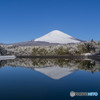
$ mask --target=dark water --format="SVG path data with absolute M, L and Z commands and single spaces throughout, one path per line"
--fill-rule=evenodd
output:
M 79 100 L 83 99 L 83 100 L 87 99 L 88 100 L 92 100 L 92 99 L 96 100 L 96 99 L 100 100 L 100 62 L 98 61 L 94 61 L 90 60 L 82 61 L 81 60 L 71 61 L 64 59 L 15 59 L 17 60 L 12 60 L 0 61 L 0 100 L 75 100 L 73 99 Z M 98 96 L 90 97 L 84 97 L 80 96 L 70 97 L 70 91 L 81 92 L 98 92 Z

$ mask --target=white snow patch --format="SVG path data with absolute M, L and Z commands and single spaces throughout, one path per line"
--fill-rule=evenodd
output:
M 86 56 L 93 55 L 91 53 L 83 53 L 82 55 Z
M 8 55 L 10 56 L 0 56 L 0 60 L 4 60 L 11 59 L 15 59 L 17 57 L 13 55 Z

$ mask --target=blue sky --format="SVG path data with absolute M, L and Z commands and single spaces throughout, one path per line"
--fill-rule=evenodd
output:
M 53 30 L 59 30 L 64 32 L 72 36 L 82 40 L 91 40 L 92 38 L 97 41 L 100 40 L 100 0 L 0 0 L 0 43 L 12 43 L 25 41 L 34 39 L 39 37 Z

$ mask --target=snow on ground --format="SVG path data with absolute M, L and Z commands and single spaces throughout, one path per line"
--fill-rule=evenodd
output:
M 17 57 L 13 55 L 8 55 L 10 56 L 0 56 L 0 60 L 4 60 L 11 59 L 15 59 Z

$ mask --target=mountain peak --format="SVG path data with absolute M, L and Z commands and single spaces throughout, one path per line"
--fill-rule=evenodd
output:
M 58 30 L 54 30 L 41 37 L 34 40 L 35 41 L 47 42 L 52 43 L 58 43 L 63 44 L 72 43 L 76 43 L 80 42 L 80 41 L 65 33 Z
M 62 32 L 59 30 L 52 30 L 54 31 L 50 31 L 53 32 Z
M 72 37 L 71 36 L 61 31 L 57 30 L 54 30 L 45 35 L 55 35 L 53 34 L 58 35 L 67 35 L 68 37 Z
M 54 31 L 50 31 L 56 33 L 56 32 L 60 32 L 64 33 L 62 31 L 58 30 L 52 30 Z

